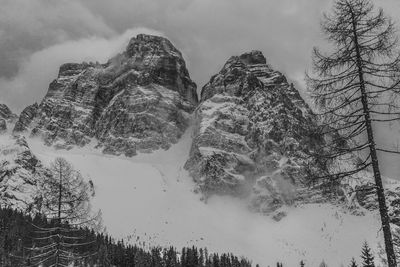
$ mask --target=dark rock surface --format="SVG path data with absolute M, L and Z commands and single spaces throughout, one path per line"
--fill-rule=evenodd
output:
M 22 113 L 15 127 L 14 132 L 28 131 L 33 135 L 38 135 L 42 137 L 46 144 L 55 146 L 59 148 L 69 148 L 75 145 L 80 146 L 86 145 L 94 138 L 105 153 L 135 155 L 137 151 L 148 152 L 159 149 L 168 149 L 170 145 L 176 143 L 188 126 L 188 116 L 194 109 L 197 104 L 196 86 L 190 77 L 181 54 L 166 38 L 141 34 L 131 39 L 125 51 L 111 59 L 106 64 L 92 63 L 70 63 L 61 65 L 57 79 L 50 84 L 47 94 L 39 105 L 35 104 L 26 108 Z
M 35 103 L 27 107 L 23 110 L 18 118 L 18 120 L 15 124 L 14 129 L 13 131 L 17 133 L 20 132 L 27 131 L 29 126 L 30 126 L 34 119 L 38 114 L 39 107 L 37 103 Z

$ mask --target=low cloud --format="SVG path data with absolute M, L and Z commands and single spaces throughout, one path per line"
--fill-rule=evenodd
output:
M 79 1 L 70 0 L 49 1 L 51 0 L 1 0 L 0 19 L 0 76 L 12 77 L 18 70 L 20 61 L 39 50 L 52 45 L 75 39 L 83 38 L 95 35 L 101 37 L 111 37 L 116 31 L 106 24 L 101 16 L 96 15 Z
M 64 63 L 69 62 L 97 62 L 104 63 L 111 57 L 124 50 L 131 37 L 135 36 L 140 33 L 144 33 L 156 35 L 163 35 L 159 32 L 144 28 L 128 29 L 123 34 L 110 38 L 91 37 L 74 41 L 70 41 L 48 47 L 32 54 L 26 60 L 21 62 L 17 74 L 10 78 L 5 77 L 0 78 L 1 102 L 12 103 L 13 112 L 19 112 L 27 105 L 41 100 L 46 93 L 50 82 L 57 77 L 59 66 Z
M 0 84 L 1 100 L 17 110 L 33 101 L 40 99 L 48 86 L 37 81 L 33 86 L 25 87 L 26 83 L 20 81 L 30 73 L 40 75 L 28 79 L 50 81 L 57 71 L 62 59 L 66 61 L 79 61 L 83 58 L 102 58 L 114 52 L 103 42 L 102 53 L 97 53 L 102 42 L 118 39 L 126 34 L 128 29 L 139 27 L 154 29 L 165 34 L 184 54 L 191 76 L 200 88 L 218 71 L 229 57 L 254 49 L 263 51 L 268 61 L 273 67 L 287 75 L 289 79 L 304 91 L 303 72 L 309 67 L 312 47 L 324 45 L 319 25 L 322 13 L 330 9 L 333 0 L 249 0 L 245 1 L 237 0 L 130 0 L 61 0 L 57 1 L 43 0 L 3 0 L 0 12 L 0 76 L 2 80 Z M 376 6 L 383 6 L 389 14 L 399 14 L 400 4 L 395 0 L 375 0 Z M 37 63 L 44 72 L 38 73 L 29 70 Z M 19 99 L 22 94 L 27 97 Z

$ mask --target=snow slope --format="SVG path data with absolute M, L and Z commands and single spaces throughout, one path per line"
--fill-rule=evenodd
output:
M 365 240 L 369 242 L 376 253 L 383 240 L 379 231 L 379 216 L 369 212 L 364 216 L 355 216 L 348 214 L 341 208 L 326 204 L 317 204 L 294 207 L 286 207 L 280 210 L 288 214 L 278 222 L 269 217 L 249 212 L 242 200 L 225 197 L 213 197 L 206 203 L 200 201 L 201 195 L 193 192 L 195 186 L 183 166 L 190 150 L 192 129 L 188 129 L 179 143 L 173 146 L 167 151 L 161 151 L 150 154 L 143 154 L 130 158 L 105 155 L 90 146 L 68 150 L 59 150 L 43 145 L 41 141 L 34 139 L 28 139 L 29 145 L 38 158 L 46 164 L 58 156 L 64 157 L 69 161 L 87 177 L 92 179 L 96 187 L 94 207 L 102 210 L 104 223 L 108 232 L 117 238 L 123 238 L 145 246 L 154 245 L 173 245 L 178 247 L 195 245 L 199 247 L 205 246 L 212 252 L 230 252 L 247 257 L 262 266 L 274 266 L 278 260 L 286 266 L 298 266 L 300 260 L 305 260 L 307 266 L 318 266 L 323 259 L 330 266 L 348 265 L 352 257 L 359 257 L 361 245 Z M 7 138 L 1 137 L 0 142 L 5 142 Z

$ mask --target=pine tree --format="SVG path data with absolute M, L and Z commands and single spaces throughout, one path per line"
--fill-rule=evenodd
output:
M 321 114 L 322 123 L 321 132 L 326 136 L 327 143 L 317 156 L 319 161 L 323 160 L 325 165 L 343 160 L 353 160 L 357 154 L 360 159 L 351 167 L 347 167 L 318 178 L 328 178 L 332 182 L 336 182 L 345 177 L 354 175 L 362 171 L 372 168 L 375 181 L 374 189 L 377 195 L 387 257 L 389 267 L 397 267 L 394 251 L 391 230 L 378 158 L 378 152 L 400 153 L 400 152 L 377 146 L 373 128 L 383 123 L 389 123 L 400 119 L 400 108 L 397 104 L 400 88 L 400 58 L 397 48 L 397 40 L 394 36 L 394 26 L 390 19 L 384 16 L 382 9 L 376 11 L 370 0 L 336 0 L 331 15 L 325 15 L 322 25 L 323 31 L 333 45 L 334 51 L 328 55 L 321 53 L 318 49 L 314 49 L 313 57 L 315 76 L 318 78 L 307 77 L 308 84 L 312 91 Z
M 363 261 L 362 264 L 363 267 L 375 267 L 374 262 L 374 258 L 371 252 L 371 250 L 366 242 L 363 245 L 362 249 L 362 253 L 361 257 Z

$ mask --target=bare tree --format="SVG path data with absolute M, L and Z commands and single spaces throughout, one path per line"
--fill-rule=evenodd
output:
M 78 226 L 85 225 L 97 219 L 97 216 L 91 216 L 90 200 L 94 193 L 92 183 L 84 181 L 80 173 L 74 169 L 72 165 L 62 158 L 56 158 L 50 167 L 52 175 L 44 179 L 41 184 L 41 209 L 44 214 L 53 221 L 53 226 L 45 228 L 35 225 L 35 235 L 34 240 L 35 246 L 28 249 L 34 253 L 29 260 L 35 267 L 44 264 L 57 267 L 62 266 L 67 266 L 72 262 L 93 255 L 89 252 L 82 253 L 82 248 L 93 243 L 95 241 L 87 241 L 85 236 L 80 235 L 80 230 Z
M 394 36 L 394 26 L 391 20 L 386 17 L 381 9 L 376 10 L 370 0 L 336 0 L 332 13 L 323 15 L 322 29 L 333 46 L 330 53 L 324 54 L 315 48 L 313 53 L 314 77 L 307 76 L 308 84 L 312 91 L 321 114 L 322 126 L 322 134 L 328 136 L 324 154 L 318 156 L 328 162 L 332 162 L 339 159 L 352 158 L 356 154 L 359 158 L 358 162 L 345 170 L 331 171 L 328 176 L 335 181 L 372 168 L 375 181 L 375 189 L 377 195 L 387 257 L 388 267 L 396 267 L 396 262 L 389 219 L 378 159 L 377 151 L 395 153 L 399 152 L 377 146 L 374 134 L 374 127 L 379 127 L 379 124 L 399 120 L 399 108 L 396 103 L 400 90 L 399 55 L 397 51 L 397 40 Z

